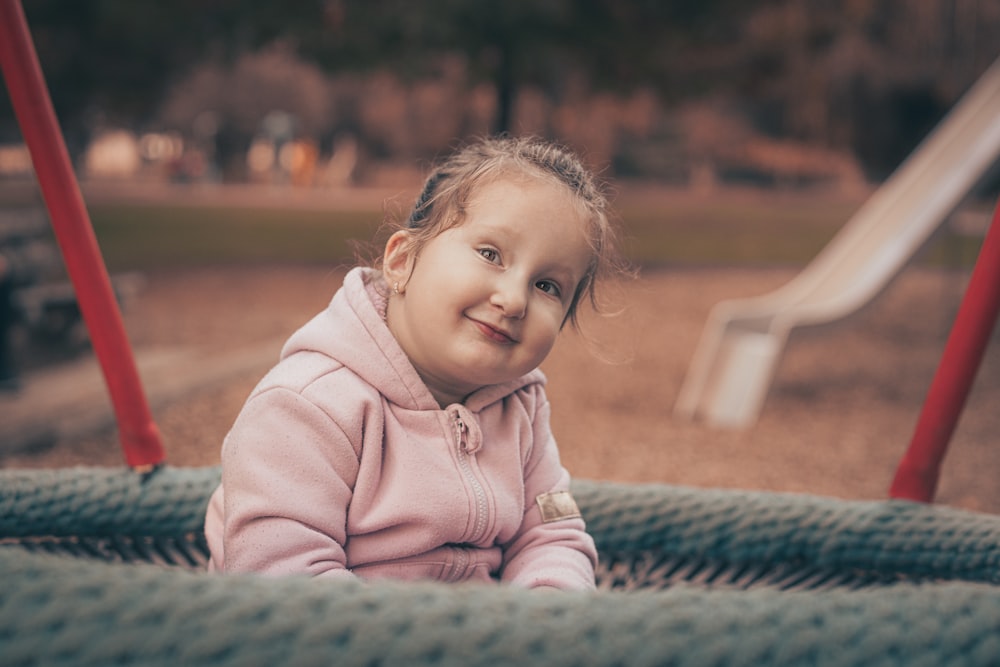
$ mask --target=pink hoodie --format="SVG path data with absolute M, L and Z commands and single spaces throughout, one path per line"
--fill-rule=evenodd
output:
M 522 587 L 550 586 L 574 590 L 593 590 L 596 549 L 568 492 L 569 475 L 561 465 L 550 427 L 543 375 L 539 369 L 509 383 L 484 387 L 462 403 L 440 408 L 382 320 L 386 302 L 375 287 L 381 275 L 370 269 L 353 269 L 327 308 L 288 339 L 278 364 L 253 391 L 224 442 L 222 483 L 210 500 L 205 529 L 211 552 L 210 568 L 221 571 L 455 581 L 501 581 Z

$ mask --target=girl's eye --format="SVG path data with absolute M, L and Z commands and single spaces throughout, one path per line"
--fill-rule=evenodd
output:
M 495 249 L 489 248 L 482 248 L 477 251 L 483 258 L 490 262 L 496 262 L 499 258 L 499 253 Z
M 560 297 L 561 293 L 558 285 L 552 281 L 544 280 L 536 283 L 537 288 L 546 293 L 556 297 Z

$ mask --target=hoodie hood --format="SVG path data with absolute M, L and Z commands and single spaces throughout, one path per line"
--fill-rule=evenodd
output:
M 281 350 L 282 359 L 299 352 L 316 352 L 336 360 L 375 388 L 392 403 L 411 410 L 437 410 L 441 407 L 421 379 L 384 321 L 387 289 L 380 271 L 369 268 L 359 267 L 351 270 L 345 277 L 342 288 L 336 292 L 328 307 L 292 335 Z M 512 381 L 479 389 L 466 399 L 465 406 L 475 412 L 529 384 L 546 382 L 543 373 L 537 369 Z

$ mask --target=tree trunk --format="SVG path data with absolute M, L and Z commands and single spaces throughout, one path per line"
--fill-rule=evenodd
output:
M 498 134 L 510 132 L 511 128 L 515 93 L 515 85 L 513 67 L 513 55 L 509 40 L 503 38 L 497 46 L 498 61 L 496 70 L 497 110 L 493 131 Z

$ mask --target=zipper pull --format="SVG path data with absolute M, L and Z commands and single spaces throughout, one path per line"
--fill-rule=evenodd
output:
M 459 449 L 465 450 L 465 440 L 464 435 L 466 431 L 466 426 L 457 410 L 454 414 L 454 424 L 456 443 Z
M 475 454 L 482 446 L 482 437 L 475 416 L 462 406 L 457 405 L 450 408 L 448 412 L 452 420 L 456 444 L 459 451 L 469 454 Z

